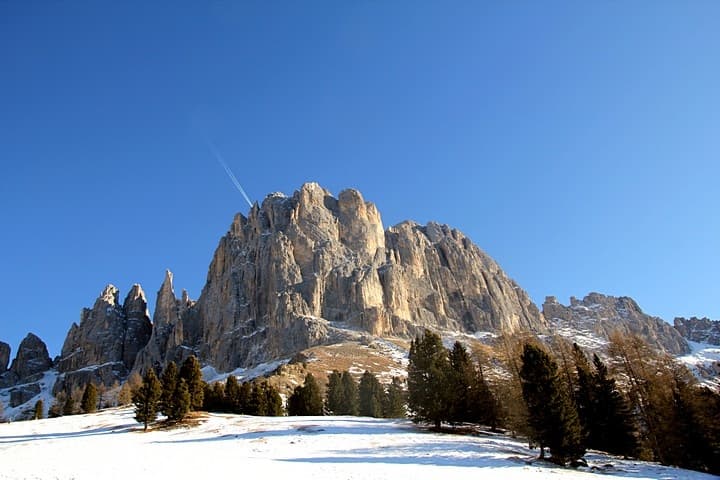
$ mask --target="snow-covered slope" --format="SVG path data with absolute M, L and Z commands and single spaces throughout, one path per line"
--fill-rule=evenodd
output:
M 104 411 L 96 414 L 0 425 L 0 479 L 32 479 L 159 478 L 188 479 L 262 476 L 268 478 L 359 479 L 363 480 L 409 478 L 416 480 L 451 478 L 456 480 L 501 477 L 507 480 L 518 478 L 598 479 L 604 476 L 655 479 L 709 479 L 713 477 L 695 472 L 624 460 L 594 453 L 586 455 L 590 467 L 579 470 L 561 468 L 537 461 L 530 463 L 537 453 L 528 449 L 523 443 L 503 436 L 467 436 L 427 433 L 406 420 L 388 420 L 353 417 L 282 417 L 270 418 L 211 414 L 197 426 L 172 430 L 159 430 L 145 433 L 133 419 L 132 409 L 127 408 Z

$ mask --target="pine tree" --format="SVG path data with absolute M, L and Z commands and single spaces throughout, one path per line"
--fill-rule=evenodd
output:
M 251 400 L 248 414 L 258 416 L 267 416 L 267 411 L 266 398 L 263 386 L 259 382 L 254 382 L 252 385 Z
M 475 367 L 465 347 L 459 342 L 456 341 L 449 355 L 450 369 L 447 377 L 448 385 L 447 390 L 449 406 L 448 421 L 458 423 L 465 422 L 478 422 L 478 405 L 475 404 L 472 393 L 477 387 L 477 376 Z
M 174 404 L 176 400 L 175 396 L 178 386 L 178 371 L 176 363 L 171 360 L 165 368 L 161 376 L 162 390 L 160 405 L 160 411 L 166 416 L 170 417 L 175 408 Z
M 361 416 L 376 417 L 382 417 L 382 408 L 384 397 L 384 390 L 376 377 L 370 371 L 365 371 L 361 378 L 358 390 L 359 394 L 359 413 Z
M 90 381 L 85 387 L 81 402 L 81 411 L 84 413 L 93 413 L 97 411 L 98 394 L 97 389 L 94 384 Z
M 334 370 L 328 377 L 328 382 L 326 390 L 325 403 L 325 408 L 330 415 L 341 415 L 346 403 L 342 381 L 342 375 L 338 370 Z
M 265 394 L 266 416 L 282 416 L 284 412 L 282 399 L 279 393 L 275 388 L 271 386 L 264 382 L 263 386 Z
M 323 401 L 320 389 L 313 375 L 309 372 L 305 378 L 305 383 L 301 386 L 297 386 L 288 400 L 288 415 L 295 416 L 318 416 L 323 414 Z
M 358 415 L 359 407 L 359 400 L 358 385 L 352 375 L 349 371 L 343 371 L 341 377 L 341 382 L 343 393 L 344 403 L 341 409 L 336 413 L 339 415 Z
M 532 439 L 539 444 L 541 451 L 540 457 L 544 459 L 544 450 L 546 446 L 550 448 L 553 462 L 561 465 L 580 458 L 585 452 L 582 435 L 582 429 L 574 406 L 562 387 L 556 362 L 541 348 L 528 343 L 523 348 L 521 374 L 523 396 L 528 408 Z
M 135 405 L 135 419 L 139 422 L 144 424 L 144 430 L 147 430 L 149 423 L 154 422 L 157 418 L 162 392 L 162 386 L 155 373 L 154 369 L 149 368 L 147 372 L 143 378 L 143 382 L 139 388 L 133 393 L 133 402 Z
M 408 380 L 408 406 L 414 422 L 426 421 L 434 423 L 435 428 L 440 428 L 442 420 L 448 420 L 449 407 L 447 382 L 447 373 L 449 369 L 448 353 L 438 335 L 426 330 L 424 335 L 415 339 L 411 344 L 409 355 Z
M 44 403 L 42 399 L 40 399 L 35 403 L 33 419 L 38 420 L 43 418 L 44 414 Z
M 244 414 L 251 414 L 252 392 L 252 386 L 250 382 L 243 382 L 240 386 L 239 398 L 237 407 L 238 409 L 237 413 Z
M 179 421 L 183 420 L 190 410 L 190 393 L 187 384 L 184 379 L 180 379 L 176 384 L 176 389 L 172 396 L 172 401 L 166 404 L 167 411 L 165 413 L 170 421 Z
M 66 416 L 75 414 L 75 402 L 73 396 L 70 394 L 66 393 L 65 400 L 65 402 L 62 409 L 62 414 Z
M 237 379 L 234 375 L 229 375 L 226 380 L 224 391 L 224 402 L 226 411 L 233 413 L 241 413 L 240 402 L 240 385 Z
M 202 377 L 202 371 L 200 371 L 200 363 L 195 355 L 191 355 L 185 359 L 185 360 L 180 368 L 180 373 L 178 377 L 184 379 L 190 393 L 190 410 L 200 410 L 203 405 L 203 394 L 205 394 Z
M 393 377 L 392 382 L 386 387 L 383 405 L 383 417 L 388 418 L 404 418 L 406 415 L 406 395 L 403 386 L 402 380 L 398 377 Z

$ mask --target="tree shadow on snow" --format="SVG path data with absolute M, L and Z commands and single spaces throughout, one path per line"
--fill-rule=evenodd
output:
M 87 430 L 50 433 L 43 433 L 9 436 L 0 436 L 0 444 L 24 443 L 30 441 L 38 441 L 54 439 L 71 438 L 76 438 L 90 436 L 104 435 L 127 432 L 137 428 L 137 423 L 120 425 L 110 427 L 105 426 Z

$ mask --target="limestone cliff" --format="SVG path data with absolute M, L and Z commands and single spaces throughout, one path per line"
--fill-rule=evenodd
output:
M 9 364 L 11 349 L 9 344 L 0 341 L 0 374 L 4 373 L 7 369 Z
M 81 386 L 90 381 L 110 385 L 116 380 L 123 379 L 134 365 L 137 354 L 148 342 L 151 332 L 151 326 L 144 292 L 139 285 L 134 285 L 126 297 L 124 303 L 119 303 L 119 290 L 112 285 L 108 285 L 99 296 L 91 309 L 87 308 L 82 310 L 79 324 L 73 323 L 66 337 L 57 366 L 63 381 L 56 384 L 56 389 Z
M 720 345 L 720 321 L 716 320 L 714 321 L 707 318 L 702 318 L 692 317 L 688 319 L 681 317 L 674 318 L 674 326 L 684 338 L 691 341 L 715 345 Z
M 690 351 L 687 343 L 673 327 L 658 317 L 653 317 L 644 313 L 632 298 L 607 296 L 597 293 L 590 293 L 581 300 L 571 297 L 569 306 L 562 305 L 553 297 L 547 297 L 543 307 L 543 313 L 546 319 L 553 324 L 554 329 L 559 332 L 568 327 L 574 335 L 585 331 L 606 341 L 613 332 L 637 335 L 655 348 L 676 355 L 684 354 Z
M 434 223 L 422 226 L 408 221 L 384 231 L 378 210 L 355 190 L 342 191 L 337 198 L 316 184 L 305 184 L 291 198 L 280 194 L 269 195 L 260 206 L 256 204 L 247 216 L 237 215 L 227 235 L 222 238 L 211 263 L 206 284 L 197 303 L 187 314 L 192 320 L 193 332 L 184 331 L 184 344 L 198 352 L 202 360 L 223 371 L 293 354 L 300 350 L 332 340 L 334 326 L 364 330 L 377 335 L 412 336 L 426 327 L 466 332 L 489 331 L 545 330 L 543 317 L 522 289 L 505 275 L 498 265 L 460 232 Z

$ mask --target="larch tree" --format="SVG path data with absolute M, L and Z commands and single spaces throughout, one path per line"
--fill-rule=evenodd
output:
M 44 403 L 42 399 L 39 399 L 35 404 L 34 408 L 34 412 L 33 419 L 38 420 L 43 418 L 44 414 Z
M 98 398 L 98 393 L 97 389 L 94 384 L 95 383 L 89 382 L 85 387 L 81 402 L 81 409 L 83 413 L 92 413 L 96 412 L 97 408 Z

